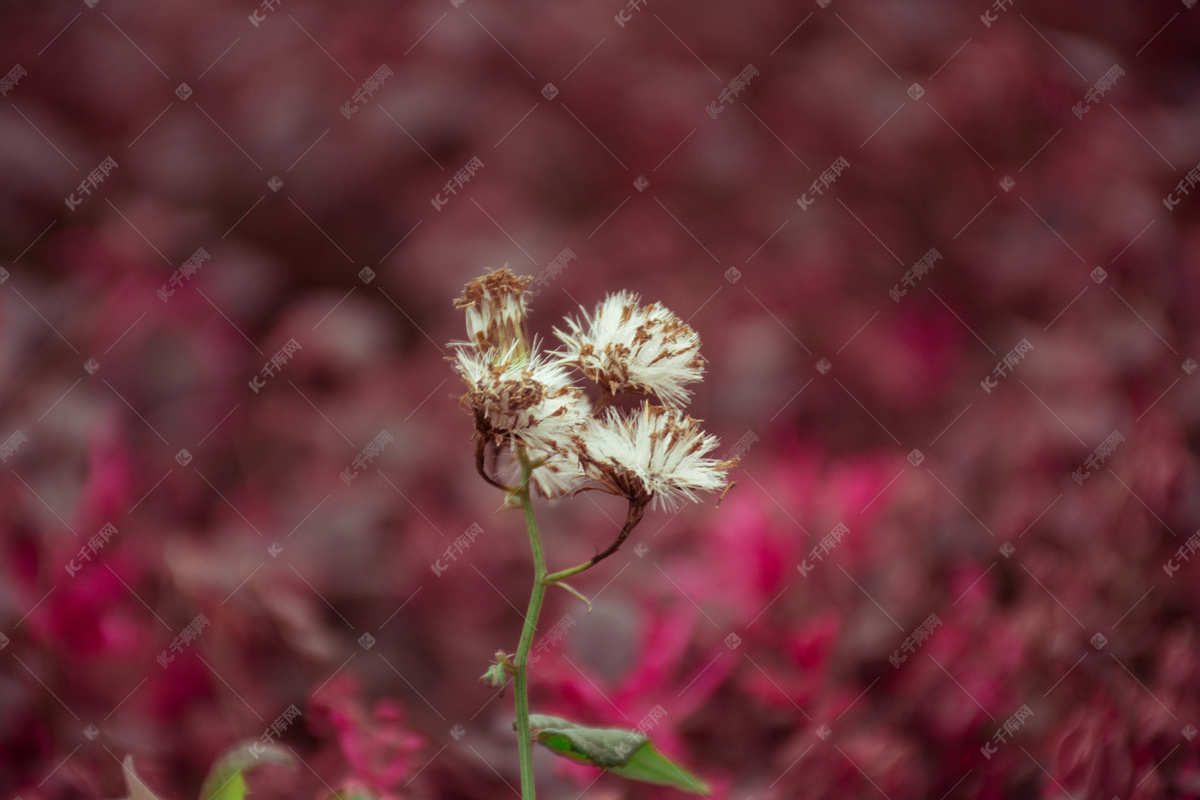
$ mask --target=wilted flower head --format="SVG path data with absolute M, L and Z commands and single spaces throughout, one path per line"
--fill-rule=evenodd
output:
M 720 490 L 726 485 L 726 472 L 736 461 L 720 461 L 706 456 L 719 445 L 718 439 L 704 432 L 697 421 L 678 409 L 645 403 L 639 411 L 628 415 L 611 408 L 601 418 L 593 419 L 581 433 L 573 437 L 583 473 L 609 491 L 628 498 L 631 504 L 643 507 L 650 502 L 673 509 L 683 500 L 698 501 L 697 493 Z
M 489 352 L 462 346 L 456 351 L 456 367 L 469 388 L 461 402 L 473 414 L 477 434 L 483 444 L 490 441 L 497 447 L 518 445 L 529 448 L 535 457 L 550 458 L 567 444 L 590 414 L 590 404 L 582 391 L 573 385 L 572 377 L 565 367 L 542 356 L 518 356 L 516 351 L 518 344 L 514 343 L 506 353 Z
M 598 304 L 590 317 L 584 312 L 584 323 L 567 317 L 568 331 L 554 330 L 564 347 L 555 353 L 564 363 L 576 365 L 586 376 L 599 384 L 608 395 L 615 395 L 622 391 L 655 394 L 663 403 L 677 407 L 686 404 L 691 393 L 683 385 L 700 380 L 706 362 L 699 353 L 700 339 L 694 330 L 660 303 L 640 307 L 640 296 L 627 291 L 622 291 L 611 295 Z
M 454 302 L 455 308 L 465 309 L 468 343 L 483 351 L 494 350 L 508 351 L 517 344 L 517 356 L 528 352 L 528 338 L 526 322 L 526 289 L 532 278 L 528 276 L 519 277 L 505 267 L 487 274 L 466 284 L 463 295 Z

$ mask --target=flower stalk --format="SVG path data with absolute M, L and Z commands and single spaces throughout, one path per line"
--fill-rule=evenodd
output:
M 525 291 L 531 279 L 501 269 L 470 282 L 454 305 L 466 312 L 467 341 L 453 343 L 455 367 L 468 387 L 460 403 L 475 419 L 475 468 L 487 483 L 506 492 L 507 507 L 523 509 L 534 568 L 534 579 L 516 654 L 511 657 L 501 650 L 481 680 L 502 690 L 509 674 L 513 676 L 522 800 L 535 800 L 532 749 L 535 738 L 553 749 L 560 739 L 546 739 L 547 724 L 564 721 L 529 713 L 529 659 L 547 587 L 558 586 L 592 607 L 587 597 L 563 581 L 587 570 L 617 552 L 650 507 L 676 507 L 680 501 L 698 501 L 698 494 L 726 488 L 726 473 L 736 462 L 707 457 L 720 444 L 680 409 L 691 396 L 685 385 L 698 381 L 705 370 L 697 333 L 660 303 L 642 307 L 638 296 L 625 291 L 612 295 L 581 321 L 566 319 L 567 331 L 555 330 L 563 349 L 540 353 L 538 343 L 528 338 Z M 559 497 L 592 488 L 627 499 L 627 517 L 615 541 L 584 563 L 550 574 L 533 507 L 533 491 L 547 497 Z M 703 784 L 669 764 L 665 769 L 654 751 L 641 747 L 614 761 L 611 755 L 591 754 L 583 760 L 630 777 L 693 791 Z M 515 487 L 487 470 L 489 442 L 496 470 L 502 451 L 512 455 L 520 474 Z M 622 393 L 654 395 L 661 404 L 647 402 L 630 414 L 611 404 Z M 594 406 L 575 384 L 571 367 L 600 386 L 599 400 Z
M 528 659 L 547 586 L 545 558 L 532 503 L 531 490 L 532 463 L 524 450 L 518 450 L 521 467 L 521 481 L 516 493 L 524 513 L 534 566 L 534 581 L 514 663 L 514 685 L 522 799 L 535 800 L 532 757 L 532 733 L 529 722 L 528 679 Z

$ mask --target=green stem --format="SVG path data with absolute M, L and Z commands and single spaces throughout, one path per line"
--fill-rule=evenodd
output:
M 533 558 L 535 574 L 532 591 L 514 663 L 516 672 L 514 676 L 521 783 L 523 800 L 535 800 L 535 791 L 532 758 L 532 734 L 529 723 L 528 684 L 527 664 L 546 588 L 546 572 L 545 559 L 532 504 L 530 478 L 534 465 L 523 451 L 519 451 L 518 456 L 522 467 L 521 482 L 516 492 L 524 511 Z
M 584 571 L 594 566 L 594 562 L 589 561 L 567 569 L 545 576 L 544 580 L 547 585 L 559 582 L 564 579 Z

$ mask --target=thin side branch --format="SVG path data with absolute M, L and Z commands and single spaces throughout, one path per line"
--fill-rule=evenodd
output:
M 626 520 L 618 537 L 605 551 L 598 553 L 587 561 L 570 568 L 556 572 L 545 577 L 544 582 L 548 585 L 559 583 L 564 579 L 580 573 L 588 569 L 617 551 L 641 519 L 650 501 L 650 497 L 643 500 L 630 500 L 629 509 Z
M 627 518 L 618 537 L 606 550 L 595 555 L 589 562 L 589 566 L 593 566 L 617 551 L 624 542 L 633 529 L 640 522 L 648 504 L 648 500 L 630 500 Z

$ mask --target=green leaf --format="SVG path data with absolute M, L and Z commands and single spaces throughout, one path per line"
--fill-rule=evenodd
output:
M 202 789 L 201 800 L 242 800 L 248 792 L 242 770 L 235 770 L 230 774 L 226 775 L 222 781 L 213 788 L 210 794 L 206 788 Z
M 626 764 L 610 770 L 626 778 L 663 785 L 669 785 L 687 793 L 706 795 L 712 791 L 705 781 L 675 764 L 659 752 L 650 741 L 646 741 L 639 749 L 635 751 Z
M 530 726 L 535 739 L 558 754 L 576 761 L 608 769 L 623 765 L 627 762 L 634 751 L 647 741 L 644 735 L 622 729 L 602 728 L 592 728 L 581 726 L 563 719 L 544 715 L 529 715 Z
M 704 781 L 676 765 L 661 754 L 645 736 L 639 732 L 612 728 L 592 728 L 576 724 L 560 718 L 542 715 L 530 715 L 529 720 L 534 739 L 559 755 L 578 762 L 602 768 L 629 779 L 670 786 L 692 794 L 709 794 L 710 788 Z
M 244 800 L 248 790 L 242 773 L 263 764 L 269 764 L 294 768 L 294 761 L 286 751 L 272 745 L 262 745 L 255 741 L 240 743 L 225 751 L 212 766 L 201 789 L 200 800 Z M 140 800 L 131 794 L 130 800 Z

